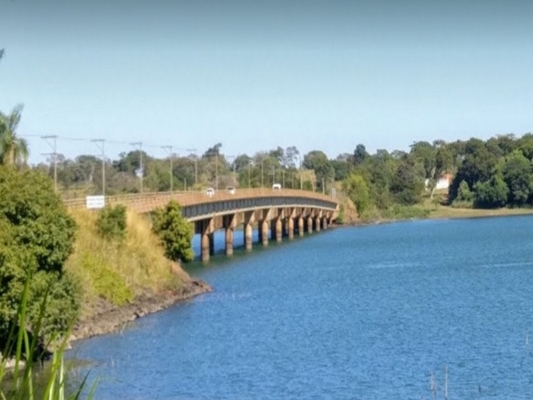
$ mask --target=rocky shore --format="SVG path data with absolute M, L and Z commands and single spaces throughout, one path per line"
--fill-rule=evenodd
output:
M 87 338 L 99 335 L 111 333 L 122 329 L 128 324 L 136 319 L 151 313 L 160 311 L 180 301 L 186 300 L 198 295 L 212 291 L 211 287 L 204 281 L 197 279 L 189 279 L 179 291 L 173 292 L 169 291 L 161 293 L 155 293 L 145 292 L 136 297 L 134 301 L 123 306 L 117 307 L 102 299 L 93 307 L 95 311 L 91 317 L 79 320 L 73 328 L 71 336 L 69 341 Z

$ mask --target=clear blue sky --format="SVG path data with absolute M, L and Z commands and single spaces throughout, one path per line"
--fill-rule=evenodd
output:
M 7 51 L 0 65 L 0 110 L 7 112 L 19 102 L 25 105 L 19 131 L 22 135 L 55 135 L 73 138 L 100 138 L 123 143 L 142 141 L 148 153 L 163 157 L 162 145 L 204 150 L 220 141 L 225 154 L 253 153 L 278 147 L 297 146 L 302 153 L 317 149 L 322 150 L 330 157 L 353 150 L 361 142 L 372 152 L 379 148 L 407 150 L 412 141 L 443 139 L 447 141 L 512 133 L 519 135 L 533 130 L 533 1 L 438 1 L 244 0 L 240 1 L 204 0 L 128 1 L 0 0 L 0 47 Z M 83 153 L 98 153 L 95 144 L 59 139 L 57 151 L 71 157 Z M 33 162 L 41 161 L 50 149 L 43 139 L 29 136 Z M 106 146 L 110 157 L 133 147 L 109 142 Z

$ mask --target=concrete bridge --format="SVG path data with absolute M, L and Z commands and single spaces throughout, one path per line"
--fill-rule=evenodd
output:
M 209 194 L 205 192 L 192 192 L 152 193 L 111 196 L 106 197 L 106 205 L 121 204 L 140 213 L 146 213 L 165 206 L 171 200 L 177 201 L 182 206 L 182 215 L 194 225 L 195 233 L 201 234 L 201 259 L 206 262 L 214 252 L 214 232 L 220 229 L 225 229 L 225 249 L 228 256 L 233 255 L 234 239 L 234 230 L 242 225 L 244 233 L 244 245 L 247 250 L 252 250 L 253 229 L 258 229 L 259 241 L 266 247 L 270 237 L 279 242 L 284 237 L 291 239 L 297 234 L 303 236 L 305 232 L 310 233 L 327 228 L 338 215 L 338 201 L 330 196 L 308 191 L 287 189 L 278 190 L 261 188 L 259 189 L 237 189 L 233 191 L 219 191 Z M 86 206 L 86 199 L 64 200 L 67 206 L 73 208 L 82 208 Z

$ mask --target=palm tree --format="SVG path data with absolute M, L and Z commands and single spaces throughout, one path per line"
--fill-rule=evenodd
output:
M 12 113 L 6 115 L 0 112 L 0 164 L 7 165 L 25 165 L 29 155 L 27 142 L 25 139 L 18 137 L 16 131 L 21 117 L 22 105 L 18 105 L 10 112 Z

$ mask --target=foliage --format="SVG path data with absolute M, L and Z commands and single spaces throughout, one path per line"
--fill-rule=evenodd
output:
M 362 176 L 355 174 L 351 174 L 345 179 L 343 183 L 342 188 L 344 192 L 352 201 L 356 205 L 359 215 L 365 212 L 365 211 L 371 204 L 369 189 L 367 184 L 365 180 Z
M 36 171 L 26 170 L 19 172 L 9 167 L 0 167 L 0 250 L 0 280 L 3 284 L 0 288 L 0 340 L 5 340 L 7 332 L 16 322 L 16 311 L 17 301 L 20 297 L 24 282 L 31 277 L 28 301 L 28 322 L 35 323 L 39 313 L 38 304 L 42 303 L 43 296 L 47 293 L 50 298 L 43 320 L 42 332 L 47 332 L 51 330 L 64 331 L 67 327 L 69 321 L 74 321 L 79 309 L 79 289 L 74 279 L 63 270 L 63 264 L 72 251 L 76 226 L 61 201 L 55 193 L 49 179 Z
M 514 206 L 522 206 L 527 203 L 533 191 L 532 170 L 531 162 L 526 158 L 520 150 L 516 150 L 505 159 L 502 170 L 503 179 L 509 190 L 509 197 L 507 203 Z
M 321 151 L 311 151 L 304 157 L 303 166 L 304 168 L 311 169 L 315 171 L 317 181 L 316 186 L 317 191 L 322 191 L 322 181 L 325 184 L 333 179 L 335 175 L 333 168 L 325 153 Z
M 16 131 L 21 118 L 22 105 L 18 105 L 8 114 L 0 113 L 0 164 L 7 165 L 25 165 L 29 155 L 29 152 L 26 140 L 17 135 Z
M 404 205 L 411 205 L 415 204 L 420 200 L 420 196 L 424 186 L 423 178 L 417 170 L 413 161 L 409 159 L 407 159 L 399 165 L 393 178 L 390 186 L 390 190 L 397 202 Z
M 471 191 L 467 182 L 466 181 L 462 181 L 459 186 L 458 193 L 454 202 L 472 202 L 474 199 L 474 195 Z
M 496 208 L 505 206 L 509 193 L 509 189 L 500 175 L 496 174 L 489 181 L 477 182 L 474 188 L 475 192 L 474 205 L 480 208 Z
M 43 367 L 36 363 L 44 358 L 44 348 L 39 344 L 39 340 L 44 334 L 41 330 L 45 310 L 50 308 L 49 297 L 45 296 L 39 306 L 39 318 L 35 321 L 28 321 L 30 297 L 30 279 L 27 278 L 20 296 L 17 300 L 17 308 L 16 317 L 18 326 L 25 327 L 31 323 L 33 327 L 32 335 L 25 329 L 11 330 L 6 341 L 6 345 L 2 350 L 4 355 L 8 354 L 13 355 L 11 359 L 0 357 L 0 398 L 7 399 L 33 400 L 39 398 L 50 400 L 79 399 L 85 385 L 86 377 L 76 386 L 67 388 L 67 375 L 63 355 L 67 348 L 67 335 L 63 335 L 62 340 L 59 336 L 59 331 L 51 335 L 54 340 L 54 345 L 51 362 L 47 364 L 47 380 L 41 384 L 42 388 L 38 387 L 37 378 Z M 14 362 L 14 367 L 8 371 L 7 364 L 10 361 Z M 88 399 L 93 397 L 95 385 L 89 392 Z
M 92 289 L 98 296 L 106 299 L 116 306 L 120 306 L 133 300 L 133 291 L 126 283 L 122 276 L 109 266 L 103 263 L 95 262 L 97 260 L 88 253 L 83 254 L 81 267 L 85 269 L 85 270 L 91 278 L 92 284 Z
M 170 201 L 165 208 L 158 209 L 154 212 L 153 221 L 153 230 L 160 238 L 165 249 L 165 253 L 168 258 L 175 261 L 189 262 L 194 259 L 194 253 L 191 247 L 192 240 L 194 233 L 192 226 L 182 215 L 180 205 L 174 201 Z
M 117 205 L 112 207 L 106 207 L 100 210 L 96 223 L 98 232 L 102 237 L 110 239 L 123 239 L 125 236 L 127 227 L 126 212 L 126 207 L 122 205 Z

